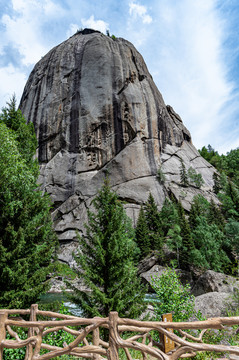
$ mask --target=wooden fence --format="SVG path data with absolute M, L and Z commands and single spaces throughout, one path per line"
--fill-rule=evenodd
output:
M 125 353 L 128 360 L 132 360 L 132 356 L 129 349 L 138 350 L 141 354 L 143 360 L 150 358 L 165 360 L 176 360 L 180 357 L 189 357 L 194 355 L 199 351 L 213 351 L 239 355 L 239 347 L 235 346 L 207 344 L 203 342 L 203 337 L 207 329 L 222 329 L 226 326 L 239 325 L 239 317 L 227 317 L 215 318 L 204 321 L 182 322 L 168 322 L 140 321 L 123 318 L 119 318 L 117 312 L 111 312 L 107 318 L 94 318 L 90 319 L 60 314 L 52 312 L 38 310 L 38 305 L 32 305 L 31 309 L 23 310 L 0 310 L 0 360 L 3 360 L 4 352 L 4 348 L 16 349 L 26 347 L 26 353 L 25 360 L 45 360 L 54 358 L 65 354 L 72 355 L 76 357 L 87 358 L 95 360 L 106 359 L 115 360 L 119 359 L 118 351 L 121 347 Z M 62 345 L 63 347 L 54 346 L 46 343 L 46 335 L 58 332 L 60 329 L 72 335 L 74 339 L 71 343 Z M 175 349 L 168 353 L 165 353 L 162 348 L 162 344 L 155 340 L 155 334 L 159 334 L 158 338 L 165 336 L 170 339 L 175 343 Z M 19 327 L 28 329 L 28 335 L 26 339 L 21 339 L 17 333 Z M 108 329 L 108 342 L 100 338 L 100 328 Z M 186 330 L 194 328 L 194 332 L 187 333 Z M 11 339 L 6 339 L 7 332 L 11 337 Z M 171 329 L 177 330 L 177 336 Z M 36 320 L 38 316 L 41 320 Z M 42 320 L 45 316 L 47 320 Z

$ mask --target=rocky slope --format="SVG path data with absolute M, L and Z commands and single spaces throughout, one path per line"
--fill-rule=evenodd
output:
M 140 206 L 148 197 L 150 191 L 160 207 L 167 195 L 171 192 L 182 201 L 183 206 L 188 210 L 194 194 L 200 193 L 209 199 L 214 196 L 212 190 L 213 182 L 212 177 L 214 170 L 199 154 L 192 143 L 190 134 L 183 124 L 181 119 L 170 106 L 166 106 L 150 74 L 142 57 L 131 43 L 121 38 L 115 40 L 93 30 L 85 29 L 54 48 L 36 64 L 25 87 L 20 104 L 20 108 L 28 122 L 33 122 L 39 142 L 38 155 L 41 166 L 40 182 L 45 190 L 50 194 L 54 204 L 54 211 L 53 215 L 55 227 L 62 245 L 62 260 L 71 263 L 71 253 L 75 245 L 75 229 L 83 231 L 83 225 L 87 218 L 87 209 L 107 174 L 110 179 L 111 186 L 126 203 L 125 207 L 130 217 L 136 222 Z M 187 169 L 191 166 L 203 176 L 204 184 L 201 190 L 194 187 L 182 188 L 180 184 L 180 159 L 182 159 Z M 163 184 L 158 181 L 157 173 L 160 168 L 166 178 Z

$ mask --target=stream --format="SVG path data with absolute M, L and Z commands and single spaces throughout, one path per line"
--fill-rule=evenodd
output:
M 65 307 L 74 315 L 79 317 L 82 316 L 82 310 L 76 304 L 69 302 L 65 295 L 62 293 L 48 293 L 40 296 L 40 302 L 43 304 L 48 304 L 57 301 L 61 303 L 63 302 Z M 157 295 L 152 293 L 148 294 L 146 294 L 145 298 L 145 302 L 152 304 L 153 302 L 157 302 Z

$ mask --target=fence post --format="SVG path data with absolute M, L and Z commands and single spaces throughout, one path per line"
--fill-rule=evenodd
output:
M 109 317 L 109 347 L 107 351 L 107 359 L 110 360 L 119 360 L 118 349 L 117 343 L 118 329 L 118 312 L 110 312 Z
M 8 313 L 5 311 L 0 311 L 0 360 L 3 360 L 3 349 L 4 349 L 2 345 L 2 341 L 4 341 L 6 337 L 6 330 L 5 323 L 8 317 Z
M 100 341 L 99 328 L 97 328 L 93 330 L 93 345 L 95 346 L 99 346 Z M 93 360 L 99 360 L 99 355 L 97 354 L 93 354 Z
M 37 319 L 38 304 L 33 304 L 31 305 L 30 314 L 30 321 L 36 321 Z M 27 345 L 26 349 L 25 360 L 31 360 L 33 355 L 33 346 L 31 343 Z M 34 328 L 30 327 L 28 331 L 28 338 L 32 336 L 34 336 Z

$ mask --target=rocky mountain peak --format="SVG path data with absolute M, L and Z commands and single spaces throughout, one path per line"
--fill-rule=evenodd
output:
M 112 38 L 92 29 L 84 29 L 54 48 L 36 64 L 27 82 L 21 99 L 20 108 L 27 120 L 34 124 L 39 144 L 38 155 L 41 167 L 40 183 L 51 196 L 55 209 L 54 214 L 55 228 L 63 242 L 75 239 L 75 229 L 82 230 L 86 217 L 86 209 L 102 184 L 106 173 L 109 175 L 111 186 L 126 203 L 125 207 L 132 219 L 136 221 L 140 205 L 147 200 L 150 191 L 160 207 L 170 191 L 179 199 L 188 210 L 194 194 L 201 193 L 209 199 L 214 196 L 211 190 L 213 183 L 212 177 L 214 170 L 198 153 L 191 141 L 190 133 L 183 124 L 182 120 L 172 107 L 166 105 L 149 72 L 143 58 L 131 43 L 121 38 Z M 185 189 L 180 186 L 180 158 L 187 168 L 191 167 L 202 175 L 204 184 L 201 190 L 191 187 Z M 165 178 L 164 184 L 158 181 L 157 175 L 159 168 Z

